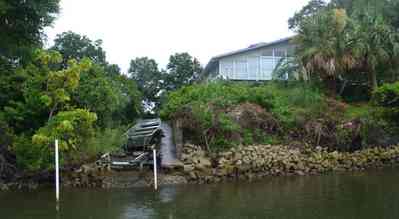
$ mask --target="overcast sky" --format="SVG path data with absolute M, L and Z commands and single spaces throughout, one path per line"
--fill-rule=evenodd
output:
M 91 40 L 102 39 L 104 48 L 106 52 L 108 61 L 119 65 L 125 73 L 131 59 L 138 57 L 147 56 L 156 60 L 163 69 L 167 63 L 170 55 L 177 52 L 187 52 L 196 57 L 205 65 L 212 56 L 238 49 L 244 48 L 252 44 L 260 42 L 267 42 L 293 35 L 288 29 L 287 20 L 310 0 L 175 0 L 61 0 L 61 12 L 53 27 L 46 30 L 48 37 L 47 45 L 51 45 L 56 34 L 70 30 L 89 37 Z

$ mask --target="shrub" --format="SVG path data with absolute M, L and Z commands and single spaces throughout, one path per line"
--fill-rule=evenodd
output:
M 258 84 L 219 81 L 206 84 L 199 84 L 185 87 L 174 92 L 169 93 L 166 104 L 164 104 L 161 110 L 161 117 L 165 120 L 181 120 L 183 124 L 183 132 L 190 133 L 191 136 L 185 136 L 186 139 L 200 141 L 199 144 L 206 145 L 212 150 L 216 150 L 228 148 L 238 144 L 248 144 L 266 142 L 279 142 L 277 135 L 280 134 L 281 127 L 287 129 L 296 125 L 296 118 L 304 112 L 317 116 L 322 112 L 327 105 L 324 100 L 322 95 L 318 90 L 303 84 L 268 83 Z M 195 139 L 195 136 L 201 136 L 200 138 Z
M 360 132 L 362 139 L 363 145 L 368 146 L 388 146 L 397 145 L 399 141 L 399 138 L 397 137 L 398 129 L 397 127 L 392 126 L 392 124 L 381 117 L 380 113 L 375 112 L 366 117 L 362 118 L 362 126 Z
M 15 157 L 11 154 L 9 150 L 10 150 L 11 143 L 15 137 L 15 136 L 12 131 L 9 127 L 7 123 L 5 122 L 4 121 L 2 113 L 0 111 L 0 181 L 9 179 L 14 176 L 15 172 L 16 172 L 15 163 Z
M 79 146 L 84 145 L 88 139 L 94 135 L 94 130 L 93 125 L 97 118 L 96 114 L 82 109 L 78 109 L 71 111 L 66 111 L 58 113 L 55 117 L 48 122 L 46 126 L 40 128 L 32 138 L 32 142 L 35 144 L 44 146 L 48 147 L 52 145 L 57 138 L 59 140 L 59 144 L 60 150 L 65 151 L 79 150 Z
M 49 147 L 40 147 L 32 144 L 32 140 L 30 136 L 21 135 L 16 137 L 13 143 L 13 151 L 16 155 L 16 159 L 17 165 L 19 169 L 30 170 L 32 171 L 39 170 L 43 167 L 50 169 L 54 168 L 53 162 L 54 164 L 54 158 L 51 151 Z
M 97 130 L 96 131 L 94 136 L 88 140 L 87 144 L 87 148 L 85 146 L 86 154 L 92 158 L 96 158 L 97 156 L 107 152 L 114 151 L 120 149 L 125 142 L 126 144 L 126 138 L 123 137 L 123 135 L 126 131 L 127 129 L 126 125 L 118 128 L 108 128 Z
M 7 149 L 7 148 L 10 144 L 12 141 L 12 137 L 13 139 L 14 135 L 12 131 L 6 122 L 4 122 L 4 118 L 2 114 L 0 113 L 0 154 L 2 150 L 1 149 Z
M 374 104 L 380 108 L 384 117 L 388 120 L 395 123 L 397 125 L 399 125 L 399 82 L 398 82 L 390 84 L 386 84 L 382 86 L 375 90 L 373 94 L 372 100 Z
M 14 148 L 19 166 L 30 170 L 49 169 L 53 168 L 54 141 L 57 139 L 59 140 L 60 155 L 61 163 L 68 162 L 72 163 L 76 153 L 85 149 L 81 148 L 87 144 L 87 140 L 91 138 L 94 134 L 94 130 L 93 125 L 97 118 L 95 114 L 86 110 L 76 109 L 77 110 L 60 112 L 49 121 L 46 126 L 39 129 L 31 139 L 27 136 L 22 136 L 17 139 L 14 144 Z

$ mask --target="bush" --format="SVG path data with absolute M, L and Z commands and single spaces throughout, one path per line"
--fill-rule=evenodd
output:
M 267 142 L 279 142 L 278 135 L 283 133 L 281 129 L 288 129 L 295 126 L 297 117 L 304 112 L 312 114 L 314 117 L 322 113 L 327 105 L 322 94 L 315 89 L 304 84 L 269 83 L 257 84 L 219 81 L 207 84 L 199 84 L 185 87 L 174 92 L 169 93 L 166 104 L 161 108 L 161 117 L 165 120 L 181 120 L 183 124 L 183 132 L 191 134 L 189 136 L 185 135 L 185 139 L 196 141 L 195 143 L 206 145 L 209 149 L 214 150 L 225 149 L 240 144 L 247 144 Z
M 10 154 L 10 147 L 12 142 L 15 137 L 12 131 L 9 127 L 7 123 L 4 122 L 3 118 L 4 118 L 2 114 L 0 112 L 0 181 L 3 180 L 7 180 L 14 176 L 15 172 L 16 172 L 15 163 L 16 162 L 15 158 L 11 152 Z
M 0 112 L 0 151 L 1 153 L 2 149 L 6 150 L 8 146 L 10 146 L 11 143 L 14 136 L 13 132 L 12 131 L 6 122 L 4 122 L 4 118 L 2 114 Z
M 85 146 L 86 154 L 92 158 L 96 158 L 99 155 L 103 154 L 107 152 L 114 151 L 120 149 L 125 142 L 126 144 L 126 138 L 122 135 L 126 132 L 127 128 L 127 127 L 124 126 L 117 128 L 108 128 L 97 130 L 96 131 L 95 135 L 88 141 L 87 146 L 86 148 Z
M 363 145 L 368 146 L 381 146 L 385 147 L 399 144 L 399 139 L 397 135 L 398 131 L 398 128 L 394 126 L 387 121 L 382 117 L 378 111 L 370 114 L 370 116 L 362 118 L 361 136 Z
M 390 84 L 386 84 L 378 88 L 373 94 L 372 100 L 375 105 L 380 108 L 384 117 L 388 120 L 395 123 L 397 125 L 399 125 L 399 82 L 398 82 Z
M 76 155 L 80 152 L 84 150 L 88 140 L 94 135 L 94 130 L 93 125 L 97 118 L 95 114 L 86 110 L 78 109 L 77 110 L 61 112 L 52 118 L 47 124 L 47 125 L 39 129 L 32 138 L 25 136 L 20 136 L 14 143 L 14 150 L 17 157 L 17 162 L 19 166 L 25 169 L 34 170 L 53 169 L 54 140 L 59 139 L 59 147 L 61 152 L 60 157 L 60 162 L 73 163 L 74 159 L 77 159 Z
M 16 137 L 13 145 L 13 151 L 16 155 L 16 159 L 17 165 L 19 169 L 29 170 L 32 171 L 39 170 L 44 167 L 47 169 L 54 169 L 54 157 L 52 152 L 49 147 L 40 147 L 32 144 L 32 140 L 30 136 L 21 135 Z
M 32 138 L 32 142 L 35 144 L 40 145 L 47 147 L 50 147 L 54 142 L 57 138 L 59 141 L 59 146 L 61 151 L 68 151 L 79 150 L 79 146 L 86 145 L 85 141 L 94 135 L 94 130 L 93 126 L 97 118 L 96 114 L 82 109 L 75 109 L 77 110 L 61 112 L 59 113 L 47 123 L 47 125 L 39 129 L 36 133 Z
M 391 135 L 396 130 L 381 118 L 380 110 L 368 104 L 349 105 L 338 100 L 324 96 L 318 89 L 303 83 L 294 82 L 270 83 L 258 84 L 227 82 L 214 82 L 214 83 L 189 86 L 169 94 L 168 99 L 161 112 L 163 119 L 180 120 L 183 127 L 183 134 L 185 139 L 194 143 L 206 146 L 211 150 L 223 150 L 238 145 L 287 143 L 299 142 L 303 145 L 320 146 L 333 150 L 352 151 L 369 146 L 378 146 L 391 145 L 398 141 Z M 392 94 L 388 95 L 392 98 Z

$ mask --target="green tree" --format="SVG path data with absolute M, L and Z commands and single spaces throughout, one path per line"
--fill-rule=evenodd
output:
M 121 70 L 119 66 L 116 64 L 109 64 L 105 66 L 105 71 L 108 75 L 113 76 L 119 75 L 121 74 Z
M 187 53 L 177 53 L 170 56 L 168 65 L 167 66 L 167 74 L 165 74 L 165 83 L 164 87 L 167 91 L 176 90 L 184 86 L 192 84 L 200 79 L 200 75 L 203 70 L 202 66 L 198 60 Z
M 383 13 L 385 17 L 391 26 L 397 31 L 399 30 L 399 14 L 397 13 L 399 10 L 399 1 L 397 0 L 393 0 L 391 1 L 384 1 L 385 5 L 384 9 L 384 13 Z
M 308 4 L 304 6 L 301 10 L 295 13 L 293 17 L 292 17 L 288 20 L 289 28 L 294 30 L 298 28 L 301 23 L 302 22 L 303 22 L 305 18 L 310 17 L 316 14 L 326 7 L 327 5 L 327 3 L 323 0 L 310 0 Z
M 55 112 L 64 104 L 71 100 L 71 93 L 76 90 L 79 85 L 80 77 L 81 72 L 89 69 L 91 65 L 91 61 L 84 59 L 79 63 L 73 59 L 68 61 L 68 68 L 61 70 L 57 71 L 53 71 L 46 67 L 50 64 L 56 64 L 62 61 L 62 57 L 59 53 L 55 52 L 49 52 L 40 51 L 37 60 L 43 65 L 43 70 L 47 72 L 45 79 L 45 90 L 41 92 L 40 101 L 46 106 L 50 108 L 49 117 L 50 121 Z
M 15 67 L 10 64 L 6 62 L 2 62 L 1 57 L 0 59 L 0 110 L 10 101 L 17 101 L 23 99 L 23 89 L 22 85 L 28 76 L 23 72 L 16 69 L 16 67 Z
M 300 23 L 298 30 L 298 34 L 294 40 L 298 45 L 296 52 L 298 58 L 311 77 L 317 77 L 324 81 L 330 90 L 331 94 L 335 95 L 336 91 L 336 80 L 341 76 L 349 69 L 356 65 L 356 61 L 351 52 L 352 43 L 348 33 L 351 21 L 343 9 L 334 9 L 332 10 L 325 10 L 321 11 L 315 15 L 308 17 Z
M 56 39 L 54 40 L 54 44 L 50 49 L 60 52 L 64 59 L 63 61 L 63 65 L 66 66 L 68 60 L 73 59 L 78 61 L 84 58 L 89 58 L 93 63 L 101 65 L 105 65 L 107 64 L 106 60 L 106 56 L 105 52 L 102 47 L 102 40 L 98 40 L 94 41 L 90 40 L 87 36 L 83 36 L 78 34 L 71 31 L 67 31 L 57 35 Z
M 9 127 L 4 121 L 5 120 L 1 117 L 3 116 L 0 112 L 0 180 L 6 180 L 13 176 L 15 174 L 16 170 L 15 161 L 15 157 L 10 153 L 8 149 L 11 145 L 12 141 L 14 137 L 12 131 Z
M 396 73 L 399 66 L 399 62 L 397 61 L 399 45 L 398 33 L 393 25 L 395 22 L 395 16 L 391 8 L 395 8 L 398 2 L 385 0 L 381 1 L 367 0 L 333 0 L 328 4 L 317 9 L 309 3 L 294 20 L 297 28 L 298 35 L 296 39 L 298 46 L 297 54 L 303 65 L 313 75 L 318 74 L 323 81 L 330 81 L 331 86 L 337 79 L 348 81 L 361 77 L 367 78 L 371 92 L 378 87 L 378 81 L 391 81 L 396 79 Z M 334 85 L 330 90 L 336 90 Z M 314 2 L 313 5 L 319 5 Z
M 359 61 L 361 68 L 367 75 L 371 91 L 374 91 L 378 86 L 378 67 L 386 66 L 393 62 L 398 57 L 399 51 L 399 41 L 398 34 L 387 24 L 382 16 L 375 14 L 370 14 L 369 10 L 357 12 L 353 32 L 353 37 L 355 44 L 353 48 L 354 53 Z
M 73 96 L 74 103 L 77 107 L 89 109 L 97 114 L 98 118 L 98 124 L 102 127 L 121 122 L 131 123 L 141 111 L 140 102 L 140 95 L 134 82 L 128 82 L 126 77 L 122 76 L 119 66 L 114 64 L 108 64 L 105 51 L 101 47 L 103 41 L 99 40 L 93 41 L 86 36 L 82 36 L 76 33 L 70 31 L 59 34 L 52 49 L 59 52 L 64 56 L 63 67 L 68 59 L 72 59 L 81 60 L 87 58 L 91 60 L 94 65 L 85 74 L 81 75 L 80 83 Z M 128 116 L 123 115 L 121 112 L 126 112 Z
M 123 124 L 130 124 L 142 114 L 143 110 L 142 101 L 143 97 L 141 92 L 139 90 L 136 82 L 132 80 L 125 75 L 121 74 L 114 77 L 112 81 L 114 87 L 118 88 L 121 95 L 121 99 L 124 100 L 123 107 L 118 108 L 118 109 L 113 115 L 114 120 L 119 120 Z
M 106 127 L 120 122 L 123 123 L 131 123 L 141 113 L 141 96 L 134 81 L 130 80 L 125 76 L 120 74 L 114 75 L 110 75 L 106 73 L 104 67 L 97 65 L 93 65 L 87 72 L 86 74 L 81 74 L 80 83 L 73 95 L 73 100 L 75 105 L 80 108 L 85 108 L 97 114 L 100 127 Z
M 57 111 L 66 108 L 71 99 L 72 92 L 78 87 L 80 78 L 80 73 L 86 70 L 90 67 L 90 61 L 84 59 L 81 63 L 71 60 L 69 67 L 61 70 L 55 70 L 51 68 L 52 65 L 60 62 L 62 58 L 58 52 L 49 52 L 40 50 L 37 52 L 33 63 L 28 65 L 24 68 L 18 69 L 17 74 L 21 76 L 21 80 L 19 88 L 21 89 L 21 97 L 17 99 L 8 101 L 3 110 L 8 123 L 13 125 L 16 133 L 24 132 L 29 133 L 42 126 L 46 121 L 50 120 Z
M 44 28 L 52 24 L 59 10 L 59 0 L 32 0 L 28 1 L 20 0 L 0 0 L 0 92 L 0 112 L 8 105 L 8 109 L 19 108 L 20 115 L 13 118 L 18 120 L 17 124 L 22 124 L 23 117 L 31 114 L 35 110 L 28 108 L 22 112 L 25 92 L 24 92 L 26 83 L 31 77 L 26 69 L 26 65 L 33 61 L 34 53 L 35 49 L 42 46 L 42 39 L 45 37 L 44 32 Z M 34 127 L 36 118 L 32 118 L 30 121 Z M 12 121 L 9 125 L 13 129 L 16 124 Z M 5 119 L 10 119 L 7 115 Z M 12 111 L 17 114 L 16 111 Z
M 53 168 L 54 140 L 59 139 L 60 150 L 64 153 L 61 153 L 61 163 L 72 163 L 79 156 L 79 152 L 85 151 L 83 147 L 87 145 L 86 143 L 94 134 L 94 129 L 93 125 L 96 120 L 96 114 L 82 109 L 75 109 L 71 111 L 60 112 L 56 115 L 45 125 L 36 131 L 31 139 L 23 136 L 20 136 L 15 143 L 13 149 L 16 155 L 18 166 L 30 170 L 44 170 Z
M 31 52 L 31 47 L 36 47 L 41 45 L 41 41 L 44 35 L 44 28 L 51 25 L 59 11 L 59 0 L 0 0 L 0 59 L 10 59 L 20 61 L 25 61 L 20 59 L 21 56 Z
M 129 69 L 128 71 L 130 78 L 134 80 L 137 84 L 139 89 L 143 94 L 144 98 L 147 102 L 157 102 L 159 99 L 159 95 L 162 77 L 162 76 L 158 68 L 158 65 L 155 60 L 151 59 L 147 57 L 138 58 L 131 60 Z
M 91 112 L 87 110 L 80 109 L 76 109 L 71 111 L 66 111 L 60 112 L 51 120 L 43 127 L 38 130 L 32 139 L 34 144 L 37 144 L 43 147 L 47 147 L 52 145 L 56 139 L 60 139 L 60 149 L 65 151 L 72 150 L 77 150 L 79 146 L 84 145 L 84 141 L 89 139 L 94 133 L 93 124 L 97 119 L 96 114 Z

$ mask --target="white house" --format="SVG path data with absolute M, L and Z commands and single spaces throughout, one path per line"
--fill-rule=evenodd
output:
M 242 49 L 213 57 L 204 69 L 204 74 L 208 76 L 208 78 L 219 78 L 231 80 L 256 81 L 272 80 L 272 73 L 281 59 L 288 58 L 293 55 L 295 47 L 291 41 L 292 37 L 290 37 L 267 43 L 260 43 L 247 47 L 249 48 Z

